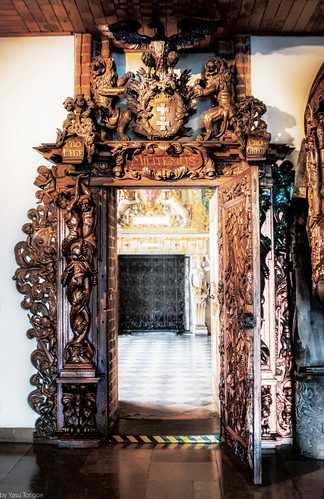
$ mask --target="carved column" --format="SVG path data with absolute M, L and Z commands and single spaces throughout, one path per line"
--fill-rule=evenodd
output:
M 72 174 L 61 180 L 64 184 L 56 197 L 56 204 L 60 211 L 60 278 L 62 285 L 62 291 L 60 295 L 61 305 L 59 313 L 60 331 L 60 338 L 58 354 L 59 358 L 59 375 L 57 379 L 59 386 L 59 404 L 58 408 L 59 420 L 58 430 L 64 434 L 59 437 L 59 446 L 72 446 L 74 438 L 78 438 L 79 446 L 93 446 L 98 444 L 96 417 L 97 408 L 96 401 L 97 384 L 99 380 L 96 367 L 97 357 L 97 339 L 93 325 L 90 300 L 93 288 L 97 283 L 97 273 L 95 265 L 95 259 L 97 252 L 96 224 L 97 210 L 95 200 L 87 184 L 87 176 L 83 174 L 73 175 L 74 168 L 70 165 L 65 165 L 66 170 Z
M 273 447 L 280 442 L 290 442 L 292 435 L 292 334 L 293 311 L 292 302 L 290 224 L 290 208 L 293 177 L 292 165 L 288 160 L 281 163 L 265 164 L 261 167 L 265 174 L 261 180 L 260 200 L 261 210 L 261 266 L 262 312 L 261 351 L 262 373 L 262 393 L 261 397 L 262 411 L 262 419 L 261 426 L 263 447 Z
M 289 161 L 285 161 L 279 165 L 273 165 L 273 178 L 274 182 L 273 193 L 274 237 L 274 261 L 275 283 L 275 322 L 276 344 L 276 377 L 277 385 L 276 402 L 277 422 L 276 431 L 281 438 L 292 437 L 292 405 L 293 401 L 292 386 L 292 354 L 291 333 L 292 329 L 291 282 L 290 233 L 290 211 L 292 187 L 294 176 L 292 169 L 292 165 Z

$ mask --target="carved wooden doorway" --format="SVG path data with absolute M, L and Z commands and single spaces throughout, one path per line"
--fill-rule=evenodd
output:
M 251 167 L 239 175 L 219 186 L 219 219 L 218 223 L 219 231 L 219 314 L 220 386 L 221 420 L 227 442 L 234 451 L 253 471 L 255 484 L 261 483 L 261 431 L 260 420 L 261 386 L 260 331 L 260 269 L 259 188 L 258 171 L 257 167 Z
M 219 322 L 220 392 L 222 421 L 227 441 L 238 455 L 253 469 L 255 482 L 260 483 L 260 302 L 259 269 L 260 263 L 258 201 L 258 166 L 267 160 L 270 136 L 261 117 L 266 111 L 264 103 L 244 92 L 236 100 L 234 76 L 226 60 L 218 56 L 206 60 L 199 84 L 190 85 L 188 68 L 179 74 L 172 71 L 177 58 L 165 40 L 153 40 L 144 50 L 145 62 L 150 61 L 150 69 L 139 68 L 138 79 L 129 71 L 119 79 L 107 40 L 101 44 L 101 55 L 93 57 L 90 67 L 86 63 L 75 98 L 68 97 L 63 105 L 68 113 L 55 143 L 44 143 L 36 149 L 55 165 L 51 167 L 40 166 L 35 183 L 40 189 L 36 194 L 40 205 L 28 213 L 31 222 L 23 227 L 28 240 L 17 245 L 16 256 L 20 268 L 16 273 L 17 287 L 25 296 L 23 307 L 30 310 L 32 328 L 28 332 L 29 338 L 37 338 L 37 347 L 31 358 L 37 372 L 30 380 L 36 389 L 29 395 L 29 403 L 39 415 L 36 425 L 36 437 L 68 447 L 97 446 L 101 440 L 108 437 L 118 409 L 117 388 L 117 309 L 116 188 L 219 187 L 219 277 L 218 282 Z M 189 139 L 192 129 L 186 126 L 196 109 L 196 98 L 208 95 L 219 101 L 201 116 L 205 126 L 200 134 Z M 126 110 L 116 106 L 118 94 L 130 94 Z M 126 126 L 133 119 L 133 137 L 126 135 Z

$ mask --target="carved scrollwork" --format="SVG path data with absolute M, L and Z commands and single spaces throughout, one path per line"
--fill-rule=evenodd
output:
M 291 321 L 289 304 L 290 274 L 291 270 L 290 266 L 288 237 L 289 233 L 289 212 L 291 201 L 292 186 L 294 177 L 292 169 L 292 165 L 288 160 L 279 165 L 273 165 L 273 178 L 274 182 L 273 189 L 274 236 L 275 274 L 275 318 L 277 353 L 277 431 L 280 435 L 285 437 L 291 435 L 292 389 L 291 373 L 292 367 L 291 330 Z
M 87 384 L 63 384 L 63 391 L 62 400 L 64 420 L 63 430 L 67 435 L 89 436 L 96 433 L 96 414 L 97 410 L 96 401 L 96 385 L 91 383 Z
M 163 142 L 132 142 L 129 144 L 121 144 L 112 148 L 111 153 L 115 160 L 115 166 L 113 170 L 116 177 L 122 179 L 129 179 L 140 180 L 144 177 L 155 180 L 172 180 L 187 177 L 194 179 L 208 178 L 213 179 L 220 175 L 222 171 L 221 167 L 216 168 L 215 162 L 203 146 L 195 143 Z
M 319 408 L 323 407 L 324 401 L 324 388 L 323 377 L 319 376 L 300 376 L 296 383 L 296 424 L 297 444 L 302 454 L 308 457 L 320 459 L 324 457 L 323 443 L 324 439 L 323 432 L 323 415 Z
M 57 365 L 57 321 L 56 312 L 57 288 L 56 281 L 57 249 L 56 245 L 57 231 L 57 214 L 55 206 L 48 204 L 43 204 L 34 209 L 28 210 L 28 218 L 32 221 L 23 225 L 23 231 L 27 236 L 27 241 L 19 242 L 15 247 L 16 260 L 19 266 L 14 276 L 18 291 L 24 295 L 22 307 L 30 312 L 29 318 L 32 328 L 27 331 L 28 338 L 36 340 L 36 349 L 31 356 L 31 362 L 38 372 L 32 376 L 30 382 L 37 388 L 30 393 L 28 400 L 30 405 L 40 416 L 36 422 L 36 436 L 50 436 L 56 429 L 56 385 L 55 381 Z M 36 184 L 44 189 L 46 193 L 37 195 L 39 201 L 49 201 L 54 198 L 55 186 L 51 171 L 42 166 L 38 170 L 39 175 L 36 180 Z

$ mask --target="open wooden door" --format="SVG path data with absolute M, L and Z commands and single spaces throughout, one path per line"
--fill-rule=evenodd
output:
M 220 337 L 220 395 L 222 427 L 226 441 L 240 459 L 253 470 L 255 484 L 261 484 L 261 428 L 260 421 L 261 387 L 260 336 L 260 264 L 258 167 L 246 165 L 246 170 L 220 186 L 218 194 L 219 210 L 219 275 Z

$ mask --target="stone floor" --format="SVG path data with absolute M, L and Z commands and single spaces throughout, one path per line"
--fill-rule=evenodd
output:
M 209 418 L 218 413 L 212 390 L 211 341 L 210 336 L 199 336 L 191 334 L 178 335 L 172 332 L 141 332 L 137 333 L 118 335 L 118 370 L 119 412 L 121 417 L 156 418 L 178 419 L 185 418 Z
M 295 454 L 290 447 L 282 448 L 278 453 L 263 456 L 263 485 L 259 486 L 252 485 L 248 474 L 230 455 L 224 444 L 194 445 L 109 444 L 97 449 L 61 449 L 47 445 L 18 444 L 2 443 L 0 447 L 0 499 L 24 498 L 43 499 L 95 499 L 99 498 L 118 499 L 239 499 L 247 498 L 262 499 L 324 499 L 324 462 L 304 458 Z

